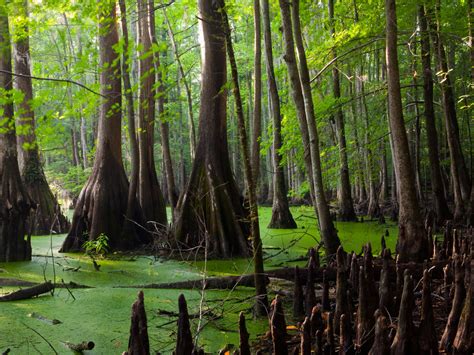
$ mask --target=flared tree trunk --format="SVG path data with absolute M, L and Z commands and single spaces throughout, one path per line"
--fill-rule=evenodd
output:
M 181 196 L 177 208 L 177 218 L 174 228 L 174 236 L 179 246 L 184 247 L 206 246 L 211 254 L 226 257 L 250 254 L 247 239 L 249 233 L 248 212 L 243 205 L 243 200 L 237 188 L 230 166 L 227 136 L 226 109 L 227 96 L 224 88 L 226 83 L 226 49 L 222 15 L 223 1 L 198 0 L 199 20 L 202 37 L 201 45 L 202 75 L 201 100 L 199 118 L 199 139 L 190 178 L 185 190 Z
M 340 176 L 340 184 L 338 196 L 339 214 L 339 218 L 343 221 L 353 221 L 357 219 L 354 208 L 351 190 L 347 152 L 346 138 L 345 134 L 344 115 L 341 107 L 339 107 L 335 114 L 337 141 L 339 150 Z M 337 60 L 333 65 L 332 75 L 333 81 L 333 94 L 335 99 L 339 100 L 341 96 L 340 81 L 339 72 L 337 68 Z M 335 34 L 334 11 L 334 0 L 329 0 L 328 5 L 330 25 L 330 33 L 333 38 Z M 337 58 L 337 53 L 335 47 L 332 51 L 332 55 L 333 59 Z M 299 1 L 294 1 L 293 8 L 299 5 Z
M 303 42 L 298 12 L 294 11 L 295 15 L 292 22 L 291 16 L 290 3 L 286 0 L 280 0 L 279 2 L 283 26 L 285 55 L 284 58 L 287 64 L 290 80 L 292 96 L 295 104 L 306 153 L 307 148 L 309 152 L 309 166 L 305 159 L 308 173 L 311 177 L 310 182 L 314 183 L 314 196 L 313 201 L 319 223 L 321 238 L 325 247 L 327 256 L 334 255 L 340 243 L 337 232 L 331 219 L 328 203 L 325 196 L 321 165 L 319 145 L 319 137 L 316 122 L 315 114 L 311 92 L 309 74 Z M 293 32 L 295 36 L 296 48 L 298 52 L 299 64 L 299 70 L 295 53 L 295 44 L 293 40 Z
M 17 137 L 18 151 L 18 162 L 23 182 L 28 193 L 36 205 L 36 207 L 31 216 L 28 229 L 31 233 L 39 235 L 48 234 L 54 231 L 56 233 L 66 233 L 69 227 L 69 223 L 62 213 L 58 203 L 50 189 L 41 164 L 38 149 L 35 132 L 35 121 L 34 112 L 31 106 L 33 98 L 33 93 L 31 77 L 30 60 L 29 37 L 28 27 L 26 21 L 28 14 L 26 0 L 18 8 L 18 13 L 26 19 L 18 26 L 19 35 L 17 38 L 14 47 L 15 52 L 14 59 L 15 72 L 20 75 L 15 80 L 15 88 L 23 93 L 23 99 L 18 108 L 19 109 L 17 125 L 21 128 Z
M 103 98 L 100 108 L 98 131 L 97 149 L 92 173 L 81 192 L 77 201 L 71 228 L 61 248 L 62 252 L 80 251 L 85 240 L 93 240 L 101 234 L 105 234 L 109 239 L 109 247 L 113 250 L 123 250 L 130 249 L 151 241 L 149 233 L 144 233 L 142 228 L 138 227 L 129 234 L 122 233 L 127 209 L 128 193 L 129 187 L 122 160 L 121 141 L 121 72 L 119 55 L 115 49 L 118 43 L 118 38 L 115 5 L 115 0 L 106 1 L 98 1 L 99 15 L 99 55 L 101 71 L 100 76 L 100 92 Z M 136 200 L 133 217 L 138 224 L 142 222 L 140 208 Z
M 430 164 L 430 171 L 432 195 L 432 200 L 434 211 L 436 215 L 438 223 L 441 223 L 452 217 L 446 200 L 443 182 L 442 181 L 438 145 L 438 138 L 436 126 L 434 106 L 433 81 L 433 76 L 431 67 L 430 43 L 428 29 L 424 6 L 420 4 L 418 12 L 418 16 L 421 35 L 421 56 L 423 72 L 424 114 L 425 120 L 429 160 Z
M 152 44 L 152 30 L 154 34 L 154 11 L 150 8 L 147 0 L 140 0 L 137 2 L 138 10 L 138 41 L 141 49 L 139 53 L 139 67 L 140 89 L 139 97 L 138 136 L 139 151 L 138 198 L 146 223 L 153 223 L 155 227 L 162 228 L 166 228 L 167 220 L 164 198 L 157 177 L 154 158 L 154 141 L 156 86 L 156 71 L 154 65 L 154 58 Z
M 386 30 L 386 53 L 388 92 L 389 121 L 393 143 L 396 174 L 398 179 L 399 203 L 399 232 L 397 249 L 401 261 L 422 261 L 426 257 L 427 249 L 427 241 L 421 217 L 415 189 L 415 179 L 411 163 L 409 150 L 402 109 L 397 48 L 397 20 L 396 15 L 395 0 L 385 0 L 387 25 Z
M 282 146 L 280 101 L 275 76 L 273 62 L 273 54 L 271 32 L 271 27 L 268 0 L 262 0 L 262 7 L 264 35 L 265 59 L 270 99 L 271 105 L 271 114 L 273 126 L 273 153 L 272 157 L 273 163 L 273 193 L 272 216 L 268 228 L 296 228 L 296 224 L 289 209 L 289 204 L 287 194 L 287 186 L 284 173 L 284 168 L 281 164 L 282 157 L 280 151 Z
M 31 260 L 31 248 L 30 237 L 26 235 L 27 220 L 30 214 L 31 201 L 21 180 L 17 157 L 17 146 L 15 134 L 15 122 L 13 116 L 12 75 L 7 73 L 12 73 L 11 54 L 11 49 L 8 18 L 5 1 L 0 6 L 0 88 L 3 92 L 0 118 L 0 262 Z

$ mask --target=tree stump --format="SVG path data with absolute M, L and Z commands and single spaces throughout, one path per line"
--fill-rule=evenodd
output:
M 312 341 L 311 332 L 311 325 L 310 318 L 306 317 L 302 325 L 301 333 L 301 337 L 300 354 L 303 355 L 311 355 L 311 345 Z
M 311 316 L 311 312 L 316 303 L 316 299 L 314 285 L 314 270 L 312 259 L 310 256 L 309 266 L 308 264 L 307 282 L 306 286 L 305 303 L 305 310 L 306 316 Z
M 421 320 L 419 328 L 419 346 L 421 354 L 434 355 L 438 355 L 438 341 L 436 333 L 431 296 L 431 278 L 427 269 L 425 269 L 423 276 L 422 307 L 421 305 Z
M 150 354 L 149 340 L 148 336 L 147 327 L 147 321 L 145 309 L 144 304 L 144 295 L 142 290 L 138 294 L 138 299 L 133 303 L 132 308 L 130 334 L 127 353 L 129 355 L 145 355 Z
M 239 327 L 240 349 L 240 355 L 249 355 L 251 354 L 249 344 L 249 334 L 246 327 L 245 317 L 243 312 L 240 312 L 239 319 Z
M 193 348 L 194 348 L 190 325 L 189 317 L 186 300 L 183 294 L 181 294 L 178 300 L 179 312 L 179 316 L 177 324 L 178 330 L 176 348 L 175 355 L 191 355 L 193 352 Z
M 329 284 L 326 273 L 326 270 L 323 270 L 323 280 L 322 284 L 323 284 L 322 298 L 321 303 L 322 307 L 322 311 L 329 311 L 330 309 L 329 289 Z
M 474 277 L 471 273 L 471 257 L 467 257 L 465 263 L 466 280 L 468 287 L 467 294 L 465 299 L 463 308 L 460 317 L 456 335 L 453 345 L 456 353 L 461 354 L 470 354 L 474 353 Z
M 407 269 L 404 274 L 404 286 L 399 310 L 397 330 L 393 341 L 390 350 L 391 355 L 396 355 L 417 354 L 418 350 L 418 343 L 415 334 L 415 328 L 413 322 L 413 316 L 412 314 L 414 306 L 413 284 L 413 280 Z
M 452 349 L 453 342 L 456 335 L 458 325 L 461 314 L 466 293 L 464 282 L 465 270 L 464 264 L 460 255 L 455 255 L 454 258 L 454 297 L 452 300 L 452 305 L 444 331 L 440 343 L 440 349 L 446 351 L 450 352 Z
M 333 328 L 338 335 L 340 326 L 339 324 L 341 316 L 344 314 L 348 317 L 350 323 L 349 302 L 347 295 L 347 275 L 345 261 L 345 254 L 342 246 L 338 246 L 336 257 L 337 263 L 337 268 L 336 291 L 336 304 L 334 318 L 334 324 Z
M 392 291 L 390 286 L 389 271 L 389 261 L 391 258 L 390 249 L 384 249 L 383 254 L 383 264 L 381 273 L 380 277 L 379 288 L 379 309 L 382 313 L 386 314 L 392 312 L 393 298 Z
M 390 354 L 390 345 L 388 341 L 389 337 L 388 336 L 388 323 L 387 319 L 381 311 L 377 310 L 375 314 L 376 321 L 375 326 L 375 331 L 374 342 L 369 352 L 369 355 L 386 355 Z
M 303 292 L 303 287 L 302 287 L 300 274 L 298 265 L 295 268 L 294 290 L 293 301 L 293 317 L 298 319 L 304 316 L 305 314 L 305 300 Z
M 273 301 L 271 306 L 272 308 L 272 313 L 270 321 L 271 323 L 271 331 L 273 346 L 273 355 L 288 355 L 288 350 L 286 340 L 287 337 L 286 324 L 284 313 L 281 301 L 279 296 L 277 295 Z

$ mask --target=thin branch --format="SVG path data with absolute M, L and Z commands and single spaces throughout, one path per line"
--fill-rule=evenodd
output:
M 0 73 L 9 74 L 17 77 L 30 78 L 36 80 L 48 81 L 59 82 L 67 83 L 76 85 L 96 95 L 100 96 L 104 98 L 108 97 L 91 89 L 83 84 L 79 82 L 68 79 L 47 78 L 15 73 L 8 71 L 4 70 L 0 70 Z

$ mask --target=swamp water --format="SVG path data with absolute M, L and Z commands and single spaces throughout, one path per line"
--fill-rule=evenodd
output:
M 111 255 L 110 258 L 98 260 L 100 271 L 95 271 L 90 258 L 81 254 L 59 254 L 59 250 L 65 235 L 32 237 L 33 257 L 31 262 L 0 263 L 0 278 L 12 278 L 37 282 L 56 279 L 57 283 L 70 281 L 93 287 L 86 289 L 56 289 L 53 296 L 46 294 L 34 299 L 0 303 L 0 353 L 10 347 L 12 355 L 41 354 L 55 354 L 50 345 L 60 354 L 71 354 L 63 342 L 79 343 L 83 341 L 95 341 L 96 347 L 88 354 L 120 354 L 127 349 L 130 321 L 131 305 L 135 300 L 139 289 L 131 286 L 147 284 L 201 279 L 204 275 L 213 276 L 238 275 L 251 272 L 253 267 L 250 259 L 216 260 L 203 261 L 156 259 L 152 256 L 125 256 Z M 177 300 L 181 292 L 187 297 L 189 315 L 198 315 L 201 304 L 204 311 L 210 311 L 211 317 L 203 317 L 198 342 L 207 352 L 215 353 L 228 344 L 238 345 L 238 317 L 240 310 L 246 313 L 248 330 L 253 340 L 268 329 L 268 320 L 253 321 L 251 315 L 253 288 L 239 287 L 234 290 L 206 290 L 203 297 L 199 290 L 144 290 L 151 350 L 167 354 L 172 354 L 176 338 L 176 317 L 162 313 L 178 311 Z M 293 214 L 299 229 L 289 230 L 270 230 L 266 228 L 270 219 L 271 208 L 260 208 L 261 230 L 267 268 L 299 265 L 303 266 L 306 261 L 294 261 L 306 255 L 308 248 L 316 245 L 319 239 L 311 207 L 292 207 Z M 380 249 L 380 237 L 388 230 L 387 246 L 393 250 L 396 241 L 397 229 L 393 223 L 380 225 L 376 222 L 354 223 L 339 222 L 336 226 L 345 250 L 359 252 L 362 245 L 370 241 L 376 254 Z M 0 288 L 0 295 L 19 289 L 18 287 Z M 192 330 L 194 336 L 200 319 L 191 319 Z M 47 319 L 41 320 L 30 316 L 33 312 Z M 47 321 L 54 319 L 62 322 L 57 324 Z

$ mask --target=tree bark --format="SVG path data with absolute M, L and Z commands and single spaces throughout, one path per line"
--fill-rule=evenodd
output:
M 205 246 L 211 254 L 227 257 L 249 254 L 247 239 L 249 233 L 248 220 L 248 212 L 243 205 L 243 200 L 237 188 L 230 166 L 227 136 L 226 109 L 226 90 L 223 89 L 226 83 L 226 50 L 222 16 L 223 2 L 199 0 L 199 14 L 202 37 L 201 45 L 202 61 L 202 75 L 201 100 L 199 120 L 199 139 L 190 179 L 178 203 L 176 222 L 174 226 L 174 237 L 181 247 Z
M 421 35 L 421 57 L 423 72 L 424 114 L 426 125 L 426 130 L 429 160 L 430 164 L 430 171 L 433 207 L 439 224 L 452 217 L 445 197 L 444 185 L 442 181 L 438 145 L 438 138 L 436 126 L 434 106 L 433 81 L 433 76 L 431 68 L 430 43 L 429 39 L 428 28 L 424 6 L 420 5 L 418 11 L 418 18 Z
M 18 108 L 19 109 L 17 125 L 20 129 L 17 138 L 20 173 L 27 192 L 36 205 L 34 216 L 29 222 L 28 230 L 37 235 L 49 234 L 53 231 L 57 233 L 65 233 L 69 227 L 69 223 L 63 215 L 56 199 L 51 191 L 43 170 L 40 160 L 35 131 L 35 118 L 31 103 L 33 99 L 33 93 L 30 64 L 29 32 L 27 23 L 28 15 L 28 5 L 26 0 L 18 8 L 18 12 L 25 20 L 18 25 L 19 34 L 14 45 L 14 62 L 15 72 L 22 75 L 15 78 L 15 88 L 23 93 L 23 99 Z
M 338 196 L 339 208 L 339 218 L 343 221 L 354 221 L 357 219 L 354 208 L 349 177 L 349 170 L 347 154 L 347 149 L 343 111 L 341 105 L 337 110 L 335 114 L 337 141 L 339 150 L 340 170 L 340 187 Z M 332 75 L 333 81 L 333 94 L 336 101 L 340 99 L 341 95 L 339 71 L 337 68 L 337 61 L 335 61 L 333 65 Z M 328 5 L 331 37 L 335 37 L 334 6 L 334 0 L 329 0 Z M 294 19 L 298 13 L 299 1 L 293 1 L 293 8 L 296 13 L 293 17 Z M 337 52 L 334 46 L 332 53 L 333 59 L 337 58 Z M 337 319 L 338 315 L 335 315 L 335 319 Z M 337 331 L 340 329 L 336 328 L 334 329 Z
M 163 8 L 164 18 L 168 28 L 168 32 L 170 39 L 175 58 L 177 62 L 181 79 L 185 88 L 188 106 L 189 133 L 190 145 L 190 153 L 192 160 L 195 156 L 196 146 L 196 136 L 194 120 L 193 109 L 193 105 L 191 89 L 189 82 L 187 81 L 185 72 L 183 66 L 181 62 L 180 56 L 172 27 L 170 22 L 167 16 L 166 9 L 167 8 Z
M 126 13 L 126 5 L 125 0 L 119 0 L 122 34 L 123 40 L 122 71 L 122 77 L 126 102 L 128 125 L 128 133 L 130 145 L 131 168 L 130 175 L 130 181 L 127 200 L 126 216 L 127 218 L 124 225 L 124 229 L 127 233 L 134 228 L 133 214 L 135 213 L 135 205 L 137 202 L 137 191 L 139 160 L 139 152 L 136 128 L 136 123 L 134 103 L 130 77 L 129 58 L 129 39 Z
M 419 209 L 415 188 L 415 182 L 410 157 L 406 132 L 403 117 L 401 97 L 397 47 L 397 20 L 396 15 L 395 0 L 386 0 L 385 4 L 386 10 L 387 25 L 386 32 L 386 55 L 388 90 L 388 102 L 390 127 L 393 141 L 395 164 L 398 179 L 399 203 L 399 232 L 397 250 L 399 254 L 401 261 L 413 260 L 414 261 L 422 261 L 426 257 L 427 247 L 427 242 Z
M 5 91 L 3 95 L 7 100 L 2 100 L 2 118 L 0 122 L 0 262 L 31 260 L 31 245 L 29 236 L 25 239 L 27 228 L 26 222 L 30 214 L 31 200 L 22 182 L 18 166 L 12 91 L 12 85 L 13 79 L 11 74 L 12 70 L 11 57 L 11 50 L 8 15 L 5 3 L 0 5 L 0 71 L 0 89 Z
M 251 163 L 251 158 L 243 111 L 243 107 L 239 84 L 237 66 L 233 48 L 229 23 L 226 11 L 222 11 L 227 48 L 232 75 L 234 100 L 236 105 L 236 110 L 238 123 L 239 137 L 243 160 L 245 181 L 246 181 L 250 212 L 250 227 L 253 250 L 254 264 L 254 272 L 256 293 L 256 300 L 255 309 L 257 314 L 261 316 L 267 315 L 268 305 L 269 307 L 264 271 L 264 267 L 262 247 L 262 243 L 260 235 L 258 208 L 256 192 L 256 182 L 254 179 Z
M 160 133 L 165 174 L 168 199 L 171 208 L 172 218 L 174 222 L 174 212 L 177 202 L 177 198 L 176 187 L 173 169 L 169 137 L 169 123 L 165 114 L 165 108 L 166 92 L 164 83 L 166 78 L 164 78 L 165 72 L 160 69 L 160 53 L 155 53 L 155 69 L 157 72 L 158 87 L 157 91 L 158 95 L 158 110 L 160 126 Z M 155 32 L 154 17 L 150 16 L 152 24 L 151 25 L 152 41 L 158 48 L 158 44 Z M 165 61 L 166 55 L 166 49 L 162 55 L 162 60 Z M 162 32 L 162 39 L 165 40 L 165 32 Z M 150 0 L 150 10 L 153 6 L 153 2 Z
M 456 111 L 456 105 L 451 76 L 448 65 L 443 41 L 441 35 L 441 27 L 439 17 L 439 3 L 438 1 L 435 10 L 436 23 L 430 22 L 435 56 L 438 69 L 440 72 L 439 80 L 442 97 L 442 103 L 444 114 L 444 119 L 448 146 L 450 159 L 450 170 L 453 183 L 454 201 L 455 203 L 454 216 L 455 221 L 460 221 L 464 216 L 466 205 L 470 198 L 470 191 L 471 185 L 465 162 L 459 137 L 459 130 Z
M 115 0 L 98 1 L 99 15 L 99 50 L 101 71 L 100 75 L 101 95 L 106 98 L 101 102 L 96 156 L 92 173 L 82 190 L 77 201 L 71 229 L 61 248 L 62 252 L 80 251 L 85 240 L 93 240 L 101 234 L 105 234 L 109 239 L 109 247 L 113 250 L 124 250 L 136 247 L 150 241 L 150 236 L 138 227 L 130 234 L 125 234 L 123 229 L 127 205 L 129 186 L 122 162 L 121 139 L 121 73 L 119 55 L 114 49 L 118 43 L 118 38 L 115 5 Z M 141 222 L 141 212 L 137 201 L 135 205 L 133 216 L 136 221 Z
M 166 228 L 167 220 L 164 198 L 157 177 L 154 159 L 154 140 L 156 87 L 156 68 L 154 68 L 154 50 L 152 47 L 152 33 L 154 33 L 154 12 L 149 7 L 147 0 L 140 0 L 137 2 L 138 10 L 138 41 L 141 47 L 139 54 L 139 76 L 140 80 L 139 101 L 138 132 L 139 160 L 138 187 L 138 199 L 142 209 L 146 223 L 156 223 L 153 227 Z
M 262 131 L 262 78 L 261 59 L 262 55 L 261 50 L 261 23 L 260 0 L 254 0 L 254 60 L 254 79 L 253 114 L 252 121 L 253 125 L 251 147 L 251 159 L 253 175 L 253 180 L 258 188 L 260 175 L 260 139 Z
M 291 228 L 296 228 L 296 224 L 289 209 L 289 204 L 287 194 L 287 186 L 284 174 L 284 168 L 281 164 L 282 157 L 280 151 L 282 146 L 281 125 L 281 119 L 280 100 L 277 87 L 273 63 L 273 55 L 270 17 L 268 0 L 262 0 L 262 8 L 264 32 L 265 58 L 267 75 L 268 79 L 269 94 L 271 105 L 271 114 L 273 126 L 273 148 L 272 152 L 273 164 L 273 194 L 272 217 L 270 222 L 268 228 L 280 228 L 284 229 Z
M 309 147 L 310 157 L 310 163 L 307 167 L 308 174 L 311 176 L 314 184 L 314 201 L 318 216 L 321 238 L 325 247 L 327 255 L 334 255 L 340 243 L 337 232 L 331 219 L 329 209 L 324 192 L 324 186 L 322 176 L 319 146 L 319 139 L 311 92 L 309 73 L 306 60 L 298 14 L 296 14 L 293 22 L 294 26 L 293 30 L 289 4 L 287 0 L 279 0 L 282 17 L 285 53 L 284 58 L 287 64 L 291 85 L 292 96 L 295 104 L 305 147 Z M 300 70 L 298 70 L 295 52 L 295 44 L 293 41 L 293 32 L 294 31 L 296 42 L 296 46 L 298 53 Z

